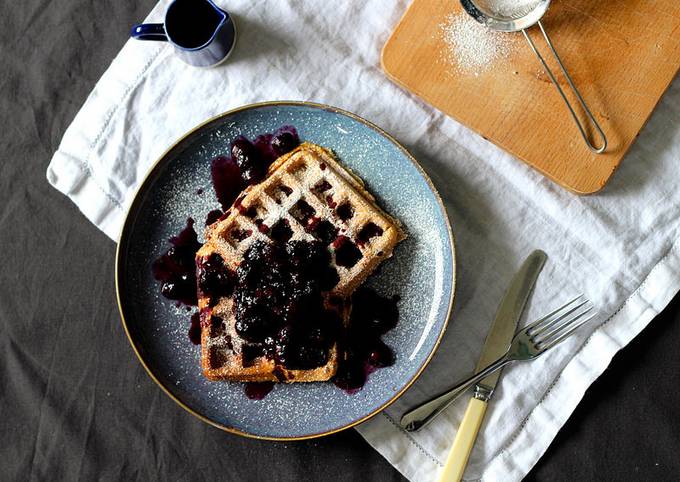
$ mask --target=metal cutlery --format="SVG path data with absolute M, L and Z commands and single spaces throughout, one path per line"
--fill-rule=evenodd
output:
M 512 280 L 498 308 L 496 315 L 487 335 L 482 352 L 477 364 L 476 371 L 483 369 L 494 360 L 505 353 L 516 330 L 520 318 L 530 294 L 547 257 L 544 252 L 537 250 L 530 254 Z M 502 371 L 498 370 L 475 385 L 475 395 L 468 401 L 468 406 L 451 448 L 441 475 L 441 481 L 460 480 L 464 472 L 466 465 L 485 415 L 486 409 Z
M 518 332 L 512 340 L 510 347 L 506 353 L 486 368 L 465 380 L 453 388 L 439 395 L 419 406 L 405 413 L 400 422 L 401 426 L 408 431 L 414 431 L 423 427 L 471 386 L 487 377 L 511 362 L 516 361 L 532 360 L 563 341 L 577 329 L 595 317 L 593 304 L 581 294 L 554 311 L 530 324 Z

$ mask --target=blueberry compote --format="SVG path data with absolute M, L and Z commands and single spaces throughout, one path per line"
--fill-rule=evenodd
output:
M 209 298 L 209 306 L 214 306 L 218 302 L 220 297 L 228 296 L 232 294 L 235 282 L 235 273 L 224 265 L 224 261 L 218 253 L 213 253 L 208 256 L 201 259 L 198 265 L 198 288 L 201 294 Z
M 214 209 L 209 212 L 206 217 L 205 225 L 208 226 L 219 220 L 223 215 L 224 213 L 219 209 Z
M 201 318 L 199 312 L 195 312 L 191 317 L 191 322 L 188 334 L 188 336 L 191 342 L 196 345 L 201 345 Z
M 243 189 L 248 185 L 262 180 L 268 167 L 277 157 L 290 151 L 301 143 L 295 127 L 283 126 L 273 133 L 268 133 L 257 136 L 252 142 L 242 136 L 237 137 L 230 145 L 230 152 L 228 156 L 218 156 L 211 161 L 211 177 L 217 199 L 223 209 L 214 209 L 208 213 L 205 224 L 209 225 L 226 217 L 229 213 L 229 209 Z M 197 287 L 195 255 L 201 245 L 194 229 L 194 219 L 188 218 L 186 227 L 176 236 L 170 238 L 171 247 L 161 256 L 153 262 L 152 269 L 155 279 L 161 282 L 161 294 L 167 298 L 189 305 L 197 305 Z M 235 281 L 235 273 L 225 267 L 222 259 L 217 255 L 212 255 L 206 259 L 201 260 L 198 271 L 198 287 L 202 292 L 210 297 L 210 306 L 214 305 L 221 296 L 227 296 L 232 293 Z M 193 343 L 200 344 L 201 327 L 198 312 L 192 316 L 189 337 Z M 280 224 L 276 234 L 286 242 L 292 234 L 289 227 Z M 195 194 L 202 195 L 204 190 L 200 187 Z M 258 229 L 268 231 L 269 227 L 262 225 Z
M 173 236 L 169 240 L 172 246 L 161 256 L 155 260 L 152 266 L 153 275 L 161 284 L 161 294 L 167 298 L 179 301 L 188 305 L 197 305 L 195 255 L 200 247 L 194 227 L 194 222 L 193 218 L 188 218 L 186 226 L 177 236 Z
M 341 321 L 336 312 L 325 308 L 322 293 L 332 288 L 339 281 L 337 273 L 330 265 L 330 255 L 323 243 L 302 241 L 278 242 L 269 243 L 258 241 L 247 250 L 236 273 L 237 283 L 234 289 L 235 330 L 245 340 L 244 353 L 249 353 L 244 362 L 258 356 L 266 356 L 287 369 L 312 369 L 327 364 L 330 349 L 335 344 L 340 333 Z
M 248 185 L 257 183 L 263 180 L 270 164 L 278 157 L 292 150 L 300 144 L 300 140 L 295 128 L 291 126 L 283 126 L 274 132 L 259 135 L 252 142 L 244 136 L 239 136 L 231 142 L 229 156 L 219 156 L 212 160 L 211 174 L 215 191 L 218 199 L 224 210 L 228 209 L 242 190 Z
M 223 156 L 218 156 L 211 161 L 211 175 L 213 187 L 218 201 L 224 210 L 228 209 L 244 187 L 239 167 L 231 157 Z
M 340 363 L 338 370 L 333 380 L 336 386 L 352 394 L 358 392 L 366 382 L 368 375 L 376 369 L 391 366 L 394 362 L 394 355 L 391 349 L 381 340 L 381 336 L 396 326 L 399 316 L 397 305 L 398 296 L 390 298 L 382 297 L 370 288 L 362 287 L 357 290 L 352 298 L 352 309 L 349 326 L 344 345 L 346 356 Z
M 261 400 L 272 390 L 274 386 L 274 382 L 251 382 L 245 384 L 245 393 L 248 398 L 254 400 Z

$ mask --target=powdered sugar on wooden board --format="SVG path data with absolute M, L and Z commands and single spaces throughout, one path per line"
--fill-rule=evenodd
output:
M 441 54 L 441 59 L 451 66 L 452 70 L 459 73 L 471 73 L 476 76 L 492 67 L 498 59 L 507 57 L 511 51 L 516 41 L 516 35 L 509 33 L 496 32 L 477 22 L 463 11 L 449 14 L 439 26 L 439 33 L 444 43 L 444 48 Z

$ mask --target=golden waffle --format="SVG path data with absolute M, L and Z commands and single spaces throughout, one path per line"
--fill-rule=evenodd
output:
M 219 221 L 207 228 L 205 245 L 197 252 L 197 260 L 218 252 L 227 267 L 236 269 L 246 250 L 257 240 L 271 241 L 285 234 L 284 240 L 308 240 L 321 239 L 328 243 L 332 254 L 332 262 L 339 276 L 339 282 L 328 292 L 327 300 L 334 299 L 345 325 L 349 314 L 348 303 L 336 302 L 347 298 L 383 260 L 390 257 L 396 244 L 406 237 L 397 222 L 378 207 L 373 196 L 365 190 L 363 182 L 340 165 L 330 151 L 314 144 L 305 143 L 278 159 L 270 166 L 267 177 L 263 182 L 248 187 Z M 233 300 L 225 297 L 210 309 L 210 300 L 199 293 L 199 304 L 203 321 L 202 342 L 202 366 L 206 377 L 213 380 L 256 381 L 315 381 L 328 380 L 337 370 L 338 350 L 334 345 L 327 365 L 311 370 L 286 370 L 265 357 L 258 357 L 251 366 L 244 367 L 241 349 L 243 343 L 234 328 Z M 211 313 L 224 320 L 221 326 L 210 326 Z

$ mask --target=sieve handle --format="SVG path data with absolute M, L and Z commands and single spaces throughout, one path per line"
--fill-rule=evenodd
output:
M 601 138 L 602 144 L 599 148 L 593 145 L 587 135 L 583 125 L 556 79 L 555 76 L 543 57 L 539 52 L 525 29 L 522 31 L 531 48 L 541 62 L 544 68 L 566 104 L 579 130 L 581 135 L 589 149 L 598 154 L 603 153 L 607 147 L 607 138 L 576 87 L 561 60 L 548 35 L 541 22 L 539 20 L 538 24 L 545 40 L 567 81 L 572 91 L 575 95 L 590 121 Z

